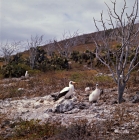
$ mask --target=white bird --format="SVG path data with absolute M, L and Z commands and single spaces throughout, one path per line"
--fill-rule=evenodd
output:
M 90 91 L 90 87 L 86 87 L 85 90 L 85 92 Z
M 96 89 L 93 91 L 92 92 L 89 96 L 89 102 L 96 102 L 98 99 L 100 95 L 101 91 L 98 87 L 98 84 L 96 84 Z
M 120 75 L 121 80 L 123 77 L 123 75 Z
M 25 76 L 25 78 L 28 78 L 29 76 L 28 71 L 26 71 Z
M 76 83 L 77 82 L 70 81 L 69 83 L 69 87 L 66 87 L 61 90 L 59 94 L 59 98 L 63 96 L 65 96 L 65 98 L 70 98 L 74 93 L 74 85 L 72 85 Z

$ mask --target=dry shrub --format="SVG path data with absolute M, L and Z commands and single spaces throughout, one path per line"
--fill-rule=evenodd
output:
M 133 124 L 129 125 L 126 129 L 130 132 L 125 134 L 121 128 L 123 127 L 124 123 L 128 123 L 129 120 L 125 118 L 123 119 L 115 117 L 116 113 L 118 116 L 123 118 L 125 116 L 126 118 L 126 112 L 123 108 L 122 114 L 120 111 L 118 106 L 115 112 L 114 117 L 108 118 L 104 121 L 105 120 L 92 120 L 90 123 L 89 121 L 85 119 L 73 120 L 70 125 L 66 127 L 61 125 L 61 123 L 59 122 L 54 121 L 54 122 L 48 120 L 48 121 L 42 123 L 38 120 L 31 120 L 29 121 L 20 119 L 12 125 L 12 127 L 14 131 L 12 132 L 14 135 L 8 139 L 11 140 L 20 140 L 24 139 L 33 140 L 33 139 L 40 140 L 111 140 L 112 137 L 113 139 L 114 140 L 125 140 L 123 139 L 133 140 L 131 139 L 137 140 L 138 135 L 139 131 L 139 126 L 135 127 Z M 114 130 L 117 129 L 121 132 L 119 133 L 115 133 Z
M 28 97 L 41 96 L 48 95 L 52 93 L 60 91 L 63 87 L 68 86 L 69 81 L 72 80 L 78 83 L 75 87 L 76 90 L 80 89 L 84 90 L 85 87 L 89 85 L 89 86 L 93 86 L 94 85 L 98 82 L 102 85 L 102 83 L 106 83 L 104 84 L 110 83 L 111 85 L 112 81 L 108 82 L 109 79 L 107 79 L 101 78 L 101 80 L 95 79 L 95 74 L 98 73 L 94 70 L 78 71 L 66 71 L 62 70 L 64 71 L 55 71 L 44 73 L 39 72 L 35 74 L 35 75 L 27 80 L 23 80 L 17 79 L 19 80 L 10 79 L 2 83 L 5 84 L 11 84 L 15 83 L 15 85 L 7 87 L 7 88 L 2 87 L 1 89 L 0 98 L 2 99 L 9 98 L 26 96 Z M 18 91 L 18 88 L 23 88 L 25 89 L 22 93 Z
M 104 125 L 108 134 L 111 136 L 109 137 L 114 137 L 114 140 L 126 140 L 124 139 L 133 140 L 131 139 L 137 140 L 139 135 L 139 130 L 138 132 L 139 126 L 134 126 L 136 125 L 132 122 L 138 122 L 139 120 L 139 118 L 136 119 L 134 115 L 130 112 L 130 106 L 127 104 L 121 104 L 116 106 L 114 111 L 113 112 L 113 116 L 107 119 L 108 120 L 104 122 Z M 114 133 L 114 129 L 115 131 L 116 129 L 120 132 L 118 133 Z
M 62 130 L 60 134 L 59 134 L 57 139 L 61 140 L 65 140 L 63 139 L 68 140 L 88 140 L 90 135 L 91 135 L 91 129 L 90 131 L 91 126 L 89 125 L 87 120 L 77 120 L 79 121 L 72 122 L 72 124 L 63 130 Z
M 42 138 L 47 139 L 57 134 L 59 130 L 59 125 L 60 127 L 59 123 L 53 122 L 55 123 L 53 123 L 49 121 L 47 121 L 42 124 L 41 124 L 39 120 L 33 120 L 27 121 L 29 120 L 24 120 L 20 119 L 20 121 L 15 124 L 16 126 L 14 132 L 14 139 L 18 139 L 23 138 L 31 140 L 35 139 L 33 138 L 38 139 L 44 137 Z
M 108 88 L 116 86 L 116 85 L 112 77 L 104 75 L 100 76 L 95 76 L 93 79 L 95 83 L 99 83 L 100 84 L 106 88 Z
M 6 129 L 5 126 L 10 124 L 8 123 L 10 122 L 6 114 L 6 113 L 1 114 L 0 112 L 0 140 L 3 140 L 3 134 L 4 134 Z

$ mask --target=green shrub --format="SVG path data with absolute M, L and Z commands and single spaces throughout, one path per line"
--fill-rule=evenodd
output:
M 74 72 L 73 74 L 72 72 L 71 79 L 72 80 L 78 82 L 82 80 L 83 79 L 83 75 L 79 72 Z
M 6 78 L 11 77 L 20 77 L 24 75 L 26 70 L 22 65 L 18 64 L 17 64 L 11 63 L 13 64 L 8 64 L 4 66 L 3 67 L 1 71 L 3 76 Z
M 4 77 L 2 73 L 0 71 L 0 79 L 3 79 Z
M 103 75 L 101 76 L 94 76 L 93 79 L 95 83 L 100 83 L 105 85 L 109 85 L 113 83 L 114 83 L 114 81 L 112 77 Z
M 28 72 L 30 76 L 32 76 L 37 75 L 41 73 L 41 71 L 36 69 L 32 69 L 34 70 L 29 70 Z

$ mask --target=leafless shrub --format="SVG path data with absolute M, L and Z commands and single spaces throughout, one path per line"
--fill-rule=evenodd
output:
M 89 128 L 91 127 L 87 124 L 87 120 L 79 120 L 75 122 L 74 122 L 68 127 L 66 128 L 60 133 L 59 138 L 60 140 L 64 139 L 69 140 L 81 140 L 79 139 L 85 140 L 89 139 L 90 134 L 91 130 Z
M 41 46 L 42 44 L 43 46 L 43 35 L 40 36 L 36 35 L 35 37 L 31 36 L 30 40 L 27 40 L 27 45 L 29 50 L 29 54 L 30 66 L 33 70 L 34 69 L 35 63 L 37 52 L 37 47 Z
M 116 6 L 116 1 L 112 2 L 113 6 L 113 8 L 111 8 L 106 4 L 108 8 L 108 12 L 109 18 L 106 23 L 103 18 L 103 13 L 101 13 L 101 20 L 99 21 L 102 25 L 104 31 L 100 31 L 98 26 L 97 25 L 97 20 L 93 19 L 96 27 L 98 31 L 96 38 L 94 36 L 94 41 L 96 48 L 96 56 L 100 61 L 102 63 L 107 67 L 112 74 L 112 76 L 114 80 L 117 85 L 118 91 L 118 101 L 120 104 L 123 100 L 122 97 L 123 99 L 124 90 L 129 79 L 132 71 L 139 65 L 138 59 L 139 49 L 138 36 L 139 32 L 138 25 L 136 25 L 136 20 L 138 16 L 138 0 L 135 0 L 132 10 L 130 14 L 126 13 L 126 11 L 127 5 L 125 0 L 124 0 L 124 4 L 121 12 L 119 15 Z M 112 43 L 114 40 L 117 44 L 120 44 L 117 49 L 112 47 Z M 107 23 L 111 26 L 112 30 L 108 30 Z
M 2 55 L 4 58 L 5 65 L 6 63 L 7 65 L 10 61 L 12 55 L 17 52 L 21 43 L 20 44 L 20 40 L 19 42 L 14 41 L 10 43 L 8 41 L 4 43 L 1 43 L 0 46 L 0 50 L 2 54 Z

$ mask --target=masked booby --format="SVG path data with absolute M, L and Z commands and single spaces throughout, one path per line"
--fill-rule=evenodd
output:
M 61 96 L 65 96 L 65 98 L 70 98 L 74 93 L 74 84 L 77 82 L 71 81 L 69 82 L 69 86 L 64 88 L 60 91 L 59 96 L 63 97 Z M 59 98 L 60 98 L 60 97 L 59 97 Z
M 28 71 L 26 71 L 25 76 L 25 78 L 28 78 L 29 76 Z
M 98 84 L 96 84 L 96 89 L 93 91 L 92 92 L 89 96 L 89 102 L 96 102 L 98 99 L 100 95 L 101 91 L 98 87 Z

